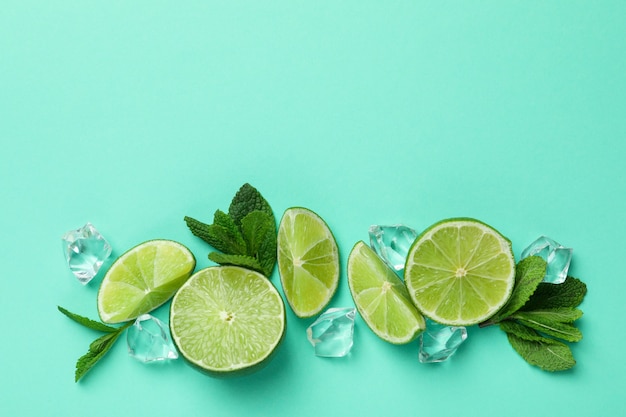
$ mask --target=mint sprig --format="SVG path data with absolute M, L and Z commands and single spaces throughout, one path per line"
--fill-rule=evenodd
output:
M 576 363 L 570 348 L 565 342 L 578 342 L 583 338 L 582 333 L 574 324 L 584 313 L 578 308 L 587 291 L 586 285 L 577 278 L 569 277 L 561 284 L 542 283 L 546 268 L 546 261 L 534 255 L 519 262 L 516 269 L 516 280 L 513 292 L 507 304 L 493 317 L 479 326 L 483 327 L 493 324 L 499 324 L 500 329 L 506 333 L 510 344 L 527 362 L 547 371 L 560 371 L 572 368 Z
M 64 308 L 58 305 L 58 310 L 72 320 L 90 329 L 107 333 L 92 342 L 89 347 L 88 352 L 79 358 L 76 363 L 75 378 L 75 382 L 78 382 L 112 347 L 123 331 L 131 325 L 132 321 L 126 323 L 120 327 L 113 327 L 97 321 L 70 312 Z
M 256 188 L 247 183 L 238 190 L 231 203 L 227 214 L 219 209 L 214 215 L 212 224 L 204 223 L 186 215 L 184 220 L 192 233 L 206 242 L 218 251 L 209 254 L 209 259 L 221 265 L 232 265 L 239 266 L 260 272 L 269 277 L 273 270 L 276 260 L 276 221 L 271 207 Z
M 537 366 L 544 370 L 552 372 L 566 370 L 572 368 L 576 363 L 570 348 L 563 342 L 542 336 L 533 330 L 523 325 L 510 321 L 505 321 L 500 324 L 500 328 L 506 332 L 509 342 L 512 346 L 529 364 Z

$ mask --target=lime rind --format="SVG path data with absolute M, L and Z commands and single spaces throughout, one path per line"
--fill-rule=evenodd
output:
M 419 236 L 410 248 L 405 267 L 405 282 L 414 303 L 422 313 L 433 320 L 443 324 L 461 326 L 476 324 L 487 319 L 497 312 L 507 301 L 513 289 L 515 272 L 515 262 L 510 241 L 489 225 L 471 218 L 455 218 L 439 222 L 430 227 Z
M 260 273 L 235 266 L 220 266 L 207 268 L 197 272 L 183 285 L 173 298 L 170 311 L 170 328 L 173 340 L 182 356 L 195 367 L 213 376 L 224 376 L 244 374 L 263 367 L 274 354 L 284 337 L 286 327 L 284 302 L 271 282 Z
M 380 338 L 392 344 L 406 344 L 415 339 L 426 327 L 424 318 L 412 303 L 408 292 L 404 284 L 396 274 L 378 256 L 368 245 L 361 241 L 353 247 L 348 260 L 348 282 L 351 294 L 359 313 L 370 329 Z
M 130 249 L 120 256 L 111 266 L 104 277 L 99 289 L 97 299 L 98 313 L 103 322 L 111 324 L 125 322 L 156 309 L 170 299 L 178 289 L 189 277 L 195 268 L 196 262 L 195 258 L 188 248 L 176 241 L 161 239 L 156 239 L 144 242 Z
M 285 297 L 291 309 L 297 317 L 306 318 L 319 314 L 329 303 L 338 288 L 340 270 L 338 246 L 332 232 L 324 220 L 317 213 L 302 207 L 291 207 L 286 210 L 282 216 L 278 230 L 277 245 L 277 260 L 281 283 Z

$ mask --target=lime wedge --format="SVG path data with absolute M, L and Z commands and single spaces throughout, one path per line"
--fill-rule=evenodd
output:
M 515 275 L 515 264 L 510 241 L 490 226 L 473 219 L 461 218 L 442 221 L 432 226 L 419 236 L 412 246 L 407 257 L 405 272 L 405 281 L 410 294 L 415 304 L 422 313 L 437 322 L 449 325 L 464 326 L 475 324 L 483 321 L 495 314 L 506 302 L 510 296 L 513 288 Z
M 195 267 L 195 259 L 192 253 L 184 246 L 177 242 L 169 240 L 152 240 L 143 243 L 129 250 L 115 261 L 107 272 L 100 286 L 97 299 L 98 312 L 103 322 L 110 323 L 118 323 L 131 320 L 158 307 L 169 300 L 172 296 L 189 277 Z
M 283 215 L 279 227 L 277 240 L 278 254 L 277 252 L 278 267 L 284 294 L 294 313 L 301 318 L 311 317 L 320 313 L 329 302 L 336 291 L 339 279 L 339 257 L 337 245 L 331 231 L 321 217 L 308 209 L 295 207 L 287 209 Z
M 267 278 L 254 271 L 235 266 L 208 267 L 196 273 L 181 287 L 172 300 L 170 315 L 170 328 L 173 340 L 183 357 L 200 370 L 214 376 L 222 376 L 246 373 L 259 368 L 266 363 L 276 350 L 283 338 L 286 328 L 284 303 L 277 290 Z
M 393 344 L 405 344 L 415 339 L 426 327 L 425 320 L 412 303 L 408 292 L 404 284 L 396 274 L 382 260 L 371 248 L 361 241 L 356 244 L 349 255 L 348 264 L 348 281 L 351 293 L 356 306 L 361 316 L 374 333 L 382 339 Z

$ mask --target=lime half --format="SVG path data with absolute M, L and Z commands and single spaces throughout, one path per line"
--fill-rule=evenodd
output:
M 410 342 L 425 329 L 425 320 L 412 303 L 408 292 L 404 284 L 396 274 L 382 260 L 371 248 L 361 241 L 356 244 L 349 255 L 348 264 L 348 281 L 351 293 L 360 315 L 375 334 L 385 341 L 395 344 L 404 344 Z
M 173 340 L 183 357 L 197 368 L 215 376 L 223 376 L 249 372 L 265 364 L 279 345 L 285 333 L 285 315 L 284 304 L 278 292 L 268 279 L 255 271 L 233 266 L 223 266 L 206 268 L 196 273 L 181 287 L 172 300 L 170 315 L 170 327 Z
M 432 226 L 419 236 L 412 246 L 407 257 L 405 272 L 405 283 L 415 304 L 422 313 L 437 322 L 449 325 L 463 326 L 475 324 L 483 321 L 495 314 L 506 302 L 510 296 L 513 288 L 515 275 L 515 264 L 510 241 L 490 226 L 473 219 L 460 218 L 442 221 Z
M 329 302 L 335 293 L 339 282 L 339 257 L 337 245 L 331 231 L 321 217 L 307 208 L 288 208 L 283 215 L 279 227 L 277 241 L 278 252 L 277 254 L 278 266 L 282 285 L 285 296 L 294 313 L 301 318 L 311 317 L 320 313 Z
M 103 322 L 110 323 L 118 323 L 131 320 L 158 307 L 169 300 L 172 296 L 189 277 L 195 268 L 195 258 L 188 248 L 177 242 L 169 240 L 152 240 L 143 243 L 129 250 L 117 259 L 107 272 L 100 286 L 97 299 L 98 312 Z

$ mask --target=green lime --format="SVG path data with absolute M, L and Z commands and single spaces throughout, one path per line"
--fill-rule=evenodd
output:
M 103 322 L 110 323 L 118 323 L 131 320 L 158 307 L 170 299 L 173 295 L 188 278 L 195 268 L 195 258 L 188 248 L 177 242 L 169 240 L 152 240 L 143 243 L 129 250 L 115 261 L 107 272 L 100 286 L 97 299 L 98 312 Z
M 284 304 L 279 293 L 269 280 L 258 272 L 234 266 L 221 266 L 203 269 L 196 273 L 181 287 L 172 300 L 170 314 L 170 327 L 172 338 L 183 357 L 196 367 L 214 376 L 222 376 L 246 373 L 259 368 L 267 362 L 282 341 L 286 328 Z
M 495 314 L 506 302 L 510 296 L 513 288 L 515 275 L 515 263 L 510 241 L 493 228 L 477 220 L 466 218 L 443 220 L 432 226 L 419 236 L 412 246 L 407 257 L 405 272 L 405 282 L 414 303 L 422 313 L 435 321 L 449 325 L 463 326 L 475 324 L 483 321 Z
M 395 344 L 404 344 L 411 341 L 424 330 L 426 326 L 424 318 L 413 305 L 408 292 L 404 284 L 391 268 L 390 269 L 371 248 L 361 241 L 356 244 L 349 255 L 347 272 L 349 287 L 357 309 L 364 320 L 377 336 L 386 341 Z
M 308 209 L 295 207 L 287 209 L 283 215 L 279 227 L 277 241 L 278 252 L 277 257 L 279 271 L 284 294 L 294 313 L 301 318 L 311 317 L 320 313 L 329 302 L 335 293 L 339 282 L 339 255 L 337 245 L 331 231 L 321 217 Z

